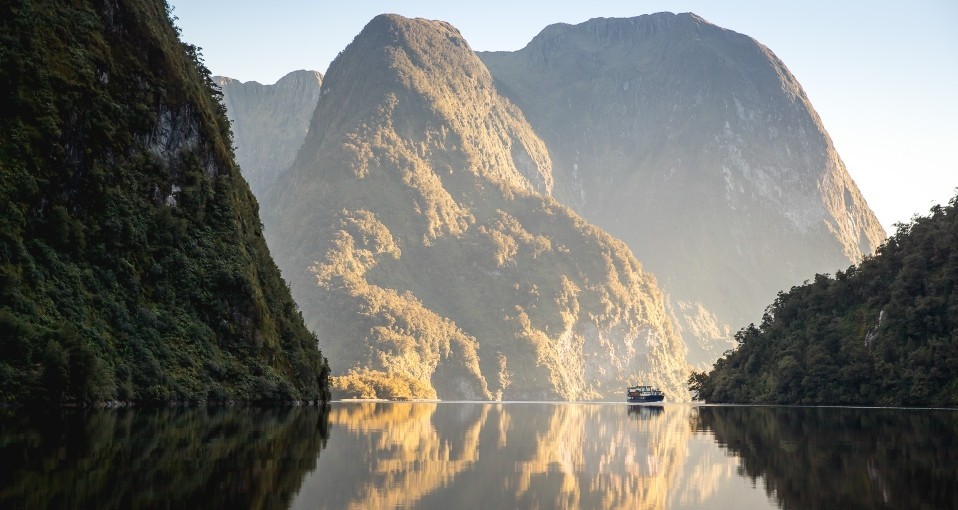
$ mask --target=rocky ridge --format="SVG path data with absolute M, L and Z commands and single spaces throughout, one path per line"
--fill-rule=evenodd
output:
M 301 70 L 289 73 L 272 85 L 264 85 L 254 81 L 242 82 L 228 77 L 216 76 L 212 78 L 222 92 L 224 104 L 232 127 L 236 159 L 255 196 L 262 198 L 281 172 L 291 164 L 305 137 L 317 102 L 322 81 L 321 72 Z
M 374 18 L 328 69 L 307 139 L 291 168 L 281 176 L 264 203 L 265 232 L 309 324 L 320 333 L 321 344 L 334 363 L 336 387 L 344 395 L 443 398 L 585 399 L 618 397 L 626 383 L 640 380 L 663 387 L 675 401 L 687 399 L 685 349 L 675 333 L 655 279 L 643 270 L 626 246 L 549 197 L 554 184 L 548 151 L 513 104 L 499 94 L 488 71 L 454 27 L 446 23 L 384 15 Z
M 556 198 L 626 242 L 664 287 L 694 363 L 710 363 L 731 345 L 730 331 L 759 320 L 765 306 L 780 291 L 820 273 L 858 262 L 875 249 L 886 235 L 846 170 L 820 120 L 796 79 L 772 52 L 752 38 L 713 25 L 693 14 L 660 13 L 627 19 L 594 19 L 575 26 L 560 24 L 547 27 L 520 51 L 479 53 L 502 92 L 517 104 L 548 147 L 553 164 Z

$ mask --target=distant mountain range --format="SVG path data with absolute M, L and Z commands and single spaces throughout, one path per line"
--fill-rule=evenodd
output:
M 375 18 L 329 67 L 306 138 L 294 162 L 260 195 L 267 238 L 305 316 L 332 360 L 339 394 L 455 398 L 616 398 L 628 380 L 662 385 L 674 400 L 684 399 L 688 362 L 705 367 L 733 345 L 732 331 L 757 320 L 776 293 L 820 273 L 857 262 L 877 246 L 885 234 L 852 181 L 797 81 L 771 52 L 753 39 L 715 26 L 694 15 L 664 13 L 628 19 L 597 19 L 575 26 L 551 25 L 518 52 L 474 53 L 455 28 L 445 23 L 386 15 Z M 235 132 L 269 132 L 267 113 L 232 114 Z M 229 84 L 223 88 L 228 110 L 253 111 Z M 242 171 L 256 174 L 266 166 L 237 149 Z M 294 92 L 280 103 L 305 104 Z
M 223 100 L 232 127 L 236 158 L 241 163 L 243 174 L 255 196 L 260 199 L 276 180 L 277 176 L 291 164 L 303 142 L 318 100 L 322 78 L 319 72 L 302 70 L 291 72 L 272 85 L 263 85 L 256 82 L 242 82 L 226 77 L 214 76 L 213 80 L 223 93 Z

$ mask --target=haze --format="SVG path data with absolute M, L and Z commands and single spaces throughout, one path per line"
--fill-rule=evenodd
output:
M 287 0 L 260 2 L 247 0 L 190 2 L 175 0 L 171 2 L 185 40 L 200 47 L 213 74 L 270 84 L 294 69 L 311 69 L 325 72 L 328 65 L 374 15 L 388 10 L 405 16 L 447 20 L 458 28 L 475 51 L 518 50 L 549 23 L 578 23 L 594 17 L 631 17 L 659 11 L 694 12 L 711 22 L 755 38 L 777 54 L 804 87 L 856 183 L 888 233 L 894 231 L 893 224 L 926 212 L 933 204 L 947 202 L 958 185 L 958 154 L 950 147 L 958 138 L 958 127 L 950 120 L 958 117 L 958 100 L 952 90 L 958 78 L 958 30 L 958 4 L 946 1 L 895 3 L 811 1 L 798 3 L 677 1 L 558 3 L 543 9 L 542 4 L 493 1 L 473 4 L 430 1 L 381 2 L 359 1 L 328 8 L 322 3 Z

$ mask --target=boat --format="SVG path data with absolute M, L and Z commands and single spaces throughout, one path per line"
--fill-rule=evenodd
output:
M 627 388 L 627 399 L 629 403 L 660 402 L 664 400 L 664 393 L 658 389 L 647 385 L 638 385 L 636 386 L 631 386 Z

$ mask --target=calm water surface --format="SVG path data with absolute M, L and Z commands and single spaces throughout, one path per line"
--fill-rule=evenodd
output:
M 380 403 L 336 402 L 326 411 L 312 407 L 279 408 L 139 409 L 68 411 L 32 416 L 16 410 L 0 410 L 0 508 L 641 508 L 832 509 L 879 508 L 958 509 L 958 411 L 944 410 L 695 406 L 691 405 L 631 406 L 620 404 L 510 403 Z

